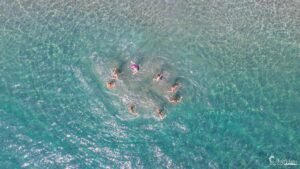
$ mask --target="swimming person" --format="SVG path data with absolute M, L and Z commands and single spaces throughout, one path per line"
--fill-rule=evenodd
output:
M 175 103 L 173 104 L 179 103 L 182 99 L 182 97 L 180 96 L 175 96 L 171 97 L 168 97 L 168 101 L 171 103 Z
M 128 107 L 128 111 L 132 114 L 134 115 L 138 115 L 138 114 L 135 110 L 135 105 L 134 104 L 130 104 Z
M 177 92 L 176 91 L 180 86 L 181 85 L 177 82 L 175 82 L 171 87 L 169 91 L 167 92 L 175 93 L 173 92 Z
M 132 71 L 133 76 L 134 75 L 137 74 L 140 68 L 140 66 L 134 62 L 132 60 L 131 63 L 130 67 Z
M 162 120 L 164 117 L 163 109 L 161 108 L 157 108 L 156 111 L 156 116 L 157 116 Z
M 115 79 L 112 79 L 106 83 L 106 87 L 109 89 L 115 88 L 116 84 L 116 83 Z
M 159 81 L 163 79 L 164 77 L 163 78 L 163 73 L 158 73 L 153 79 L 153 80 L 158 82 Z
M 115 67 L 112 71 L 112 79 L 119 80 L 119 69 Z

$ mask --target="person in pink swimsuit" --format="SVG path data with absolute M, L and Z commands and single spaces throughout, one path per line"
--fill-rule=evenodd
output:
M 138 72 L 140 68 L 140 66 L 134 62 L 132 60 L 131 63 L 130 67 L 132 71 L 132 73 L 133 75 L 138 73 Z

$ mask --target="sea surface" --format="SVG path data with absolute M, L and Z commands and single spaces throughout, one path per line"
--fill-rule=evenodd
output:
M 0 0 L 0 169 L 26 168 L 31 169 L 81 169 L 104 168 L 183 169 L 280 168 L 297 168 L 300 163 L 300 0 L 295 0 Z M 174 82 L 181 84 L 176 95 L 183 98 L 179 104 L 170 104 L 167 99 L 174 94 L 167 92 Z M 105 83 L 111 79 L 111 69 L 118 67 L 121 73 L 115 89 L 108 90 Z M 130 60 L 140 64 L 141 68 L 137 75 L 132 75 L 129 68 Z M 157 83 L 151 79 L 162 70 L 165 79 Z M 128 112 L 128 105 L 135 105 L 137 116 Z M 155 112 L 159 108 L 163 109 L 164 117 L 159 119 Z M 284 159 L 298 166 L 284 166 Z

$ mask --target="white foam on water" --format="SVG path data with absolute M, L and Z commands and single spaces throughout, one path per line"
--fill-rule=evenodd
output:
M 156 159 L 159 164 L 160 165 L 161 165 L 167 168 L 175 168 L 177 167 L 173 164 L 173 160 L 167 155 L 157 146 L 155 146 L 154 149 L 154 155 Z
M 84 89 L 88 91 L 90 94 L 92 91 L 92 90 L 89 85 L 84 76 L 79 68 L 77 68 L 73 67 L 72 69 L 74 72 L 76 77 L 81 83 Z

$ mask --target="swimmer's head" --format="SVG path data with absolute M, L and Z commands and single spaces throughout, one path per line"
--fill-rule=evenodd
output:
M 170 97 L 168 98 L 169 102 L 174 103 L 179 103 L 181 101 L 182 97 L 183 96 L 176 95 L 172 97 Z
M 106 87 L 109 89 L 111 89 L 115 87 L 115 82 L 117 81 L 113 80 L 109 80 L 111 81 L 107 82 Z

